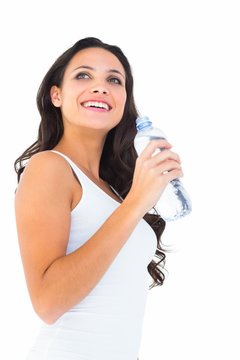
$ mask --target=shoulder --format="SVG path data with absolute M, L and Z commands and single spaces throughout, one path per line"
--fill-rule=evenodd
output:
M 38 153 L 32 156 L 28 162 L 26 168 L 27 169 L 28 167 L 41 166 L 43 169 L 46 168 L 56 167 L 60 169 L 65 169 L 69 168 L 69 165 L 67 161 L 60 155 L 52 151 L 48 150 L 46 150 Z
M 61 190 L 65 190 L 69 193 L 69 185 L 72 180 L 72 173 L 70 165 L 68 163 L 62 156 L 51 151 L 47 150 L 38 153 L 32 156 L 26 164 L 24 172 L 22 173 L 18 188 L 24 187 L 31 188 L 39 188 L 43 186 L 46 190 L 48 188 L 50 189 Z
M 70 166 L 66 160 L 60 155 L 53 152 L 49 150 L 45 151 L 43 151 L 36 154 L 31 157 L 27 164 L 23 173 L 24 174 L 30 173 L 34 175 L 35 174 L 36 174 L 41 177 L 42 176 L 46 175 L 55 177 L 62 176 L 66 175 L 71 173 L 71 169 Z

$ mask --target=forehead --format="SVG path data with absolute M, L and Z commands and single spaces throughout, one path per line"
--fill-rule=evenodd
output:
M 106 50 L 101 48 L 86 48 L 88 49 L 81 50 L 73 56 L 66 69 L 66 72 L 70 72 L 72 71 L 79 66 L 86 65 L 90 66 L 99 70 L 106 71 L 110 69 L 114 69 L 118 70 L 124 74 L 125 72 L 123 65 L 121 63 L 116 56 L 109 51 Z

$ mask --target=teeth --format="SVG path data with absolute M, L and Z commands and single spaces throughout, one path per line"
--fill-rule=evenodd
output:
M 85 107 L 96 107 L 103 108 L 107 110 L 109 110 L 109 108 L 108 104 L 102 102 L 98 102 L 86 101 L 88 102 L 84 102 L 83 105 Z

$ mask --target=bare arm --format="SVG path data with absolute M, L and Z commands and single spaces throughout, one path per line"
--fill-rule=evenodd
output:
M 69 180 L 71 171 L 65 160 L 57 157 L 52 153 L 41 153 L 32 158 L 23 174 L 16 196 L 15 206 L 18 235 L 27 284 L 32 302 L 36 312 L 46 323 L 52 323 L 65 312 L 84 298 L 95 286 L 104 274 L 143 216 L 156 202 L 162 191 L 170 179 L 180 175 L 179 165 L 177 157 L 166 150 L 165 160 L 163 154 L 158 156 L 160 163 L 166 165 L 160 173 L 160 166 L 157 162 L 157 157 L 150 158 L 156 147 L 152 145 L 137 161 L 132 188 L 125 200 L 112 214 L 92 237 L 82 246 L 71 254 L 65 255 L 69 235 L 72 194 Z M 171 176 L 160 175 L 163 170 L 170 170 Z M 152 189 L 143 195 L 143 190 L 148 187 Z M 155 181 L 158 173 L 159 180 Z

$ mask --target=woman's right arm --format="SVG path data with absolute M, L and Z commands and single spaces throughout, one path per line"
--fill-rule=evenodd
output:
M 152 141 L 137 160 L 131 189 L 121 205 L 110 216 L 91 238 L 74 252 L 66 255 L 66 251 L 70 228 L 72 193 L 70 183 L 72 176 L 71 169 L 64 159 L 51 152 L 43 152 L 36 155 L 31 158 L 22 176 L 16 193 L 15 204 L 17 230 L 25 275 L 29 292 L 33 306 L 36 312 L 45 322 L 50 324 L 54 322 L 68 310 L 82 300 L 96 285 L 107 270 L 143 216 L 154 206 L 168 182 L 177 177 L 181 176 L 181 169 L 178 156 L 167 149 L 159 154 L 151 157 L 157 147 L 169 147 L 165 141 Z

